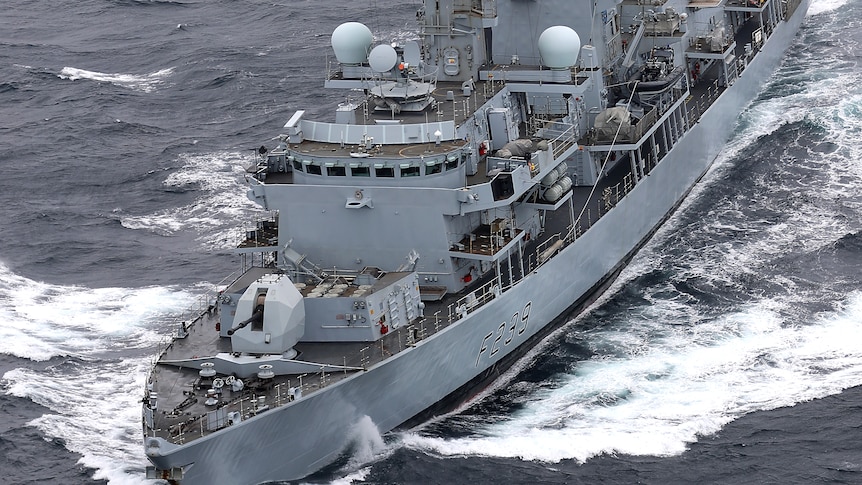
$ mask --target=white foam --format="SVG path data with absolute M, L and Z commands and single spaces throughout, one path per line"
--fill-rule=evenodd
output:
M 260 208 L 246 197 L 245 167 L 250 161 L 246 154 L 226 152 L 210 154 L 181 155 L 180 160 L 182 167 L 168 176 L 163 185 L 168 188 L 179 189 L 191 188 L 201 192 L 192 204 L 148 214 L 122 216 L 120 221 L 123 226 L 130 229 L 146 230 L 157 234 L 168 235 L 187 230 L 195 230 L 206 247 L 219 249 L 236 246 L 240 231 L 237 226 L 252 219 L 252 215 L 261 212 Z M 233 237 L 225 237 L 231 231 L 235 233 Z
M 347 467 L 349 469 L 354 469 L 375 459 L 380 457 L 386 450 L 386 446 L 378 428 L 369 416 L 363 416 L 354 426 L 349 435 L 349 440 L 352 444 L 353 448 L 353 454 Z
M 164 314 L 179 312 L 186 308 L 193 297 L 190 293 L 162 287 L 126 288 L 91 288 L 56 285 L 35 281 L 13 273 L 0 262 L 0 317 L 3 321 L 0 331 L 0 352 L 36 361 L 44 361 L 57 356 L 72 356 L 87 359 L 97 358 L 105 352 L 141 348 L 150 348 L 162 338 L 154 328 Z
M 96 470 L 93 478 L 109 480 L 111 484 L 144 484 L 143 473 L 146 461 L 142 452 L 140 430 L 140 403 L 145 375 L 149 367 L 149 359 L 141 358 L 121 361 L 106 366 L 104 362 L 64 370 L 62 376 L 49 372 L 38 372 L 26 369 L 16 369 L 8 372 L 2 377 L 10 383 L 8 392 L 13 395 L 30 399 L 47 407 L 52 411 L 28 423 L 50 437 L 60 436 L 68 449 L 82 455 L 80 463 Z
M 343 477 L 334 480 L 330 482 L 330 485 L 350 485 L 356 483 L 365 483 L 366 479 L 370 472 L 370 467 L 365 467 L 353 472 L 348 474 Z
M 807 12 L 808 16 L 818 15 L 824 13 L 834 11 L 848 4 L 848 0 L 814 0 L 811 4 Z
M 20 368 L 9 371 L 3 376 L 9 394 L 29 399 L 50 409 L 49 413 L 30 422 L 47 436 L 63 438 L 68 449 L 82 455 L 81 463 L 97 470 L 95 478 L 108 479 L 113 483 L 143 483 L 144 456 L 141 451 L 140 408 L 144 380 L 158 343 L 165 339 L 165 324 L 190 306 L 197 299 L 193 293 L 161 287 L 92 289 L 83 287 L 54 285 L 29 279 L 16 274 L 0 264 L 0 352 L 37 361 L 66 356 L 71 358 L 57 363 L 43 370 Z
M 114 73 L 112 74 L 86 70 L 72 67 L 64 67 L 58 75 L 61 79 L 74 80 L 86 79 L 109 83 L 128 88 L 145 92 L 150 92 L 154 90 L 168 78 L 173 72 L 174 68 L 169 68 L 142 75 Z
M 862 383 L 862 293 L 849 295 L 846 307 L 822 318 L 819 322 L 805 326 L 788 326 L 771 301 L 763 301 L 709 323 L 683 327 L 668 327 L 645 316 L 617 332 L 602 332 L 601 339 L 614 351 L 583 363 L 556 388 L 538 390 L 524 408 L 500 423 L 481 427 L 469 438 L 447 439 L 408 433 L 401 438 L 406 446 L 446 456 L 472 455 L 510 457 L 555 462 L 565 459 L 584 461 L 603 452 L 661 456 L 681 453 L 699 436 L 716 432 L 726 423 L 746 413 L 773 408 L 822 397 Z

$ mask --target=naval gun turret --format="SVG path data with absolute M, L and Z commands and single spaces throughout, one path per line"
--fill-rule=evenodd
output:
M 305 309 L 302 296 L 293 283 L 285 274 L 268 274 L 253 282 L 245 291 L 237 303 L 235 324 L 226 332 L 231 339 L 232 351 L 253 354 L 282 354 L 288 358 L 292 358 L 297 354 L 293 347 L 305 333 Z

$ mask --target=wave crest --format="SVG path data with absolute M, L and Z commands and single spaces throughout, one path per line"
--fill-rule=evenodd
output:
M 87 70 L 71 67 L 64 67 L 58 75 L 61 79 L 72 80 L 72 81 L 84 79 L 110 83 L 119 86 L 144 92 L 152 92 L 170 76 L 173 72 L 175 68 L 169 68 L 142 75 L 115 73 L 105 73 Z

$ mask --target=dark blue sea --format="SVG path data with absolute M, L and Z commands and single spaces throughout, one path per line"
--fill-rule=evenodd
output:
M 704 180 L 591 310 L 563 326 L 475 400 L 422 426 L 377 437 L 308 481 L 324 483 L 862 483 L 862 48 L 862 0 L 816 0 L 782 65 L 740 119 L 734 134 Z M 230 248 L 258 210 L 245 196 L 244 169 L 253 148 L 269 142 L 296 109 L 328 118 L 345 93 L 322 90 L 330 32 L 342 21 L 366 22 L 379 41 L 411 39 L 418 2 L 245 0 L 5 0 L 0 19 L 0 483 L 141 484 L 146 463 L 141 444 L 140 407 L 145 375 L 158 345 L 169 333 L 167 323 L 240 266 Z

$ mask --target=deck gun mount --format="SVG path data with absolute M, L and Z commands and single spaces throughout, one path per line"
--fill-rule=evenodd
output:
M 239 299 L 236 309 L 236 324 L 227 332 L 231 339 L 232 351 L 253 354 L 282 354 L 287 358 L 295 358 L 296 352 L 293 347 L 305 333 L 305 309 L 302 296 L 288 277 L 282 274 L 270 274 L 262 277 L 250 285 Z

